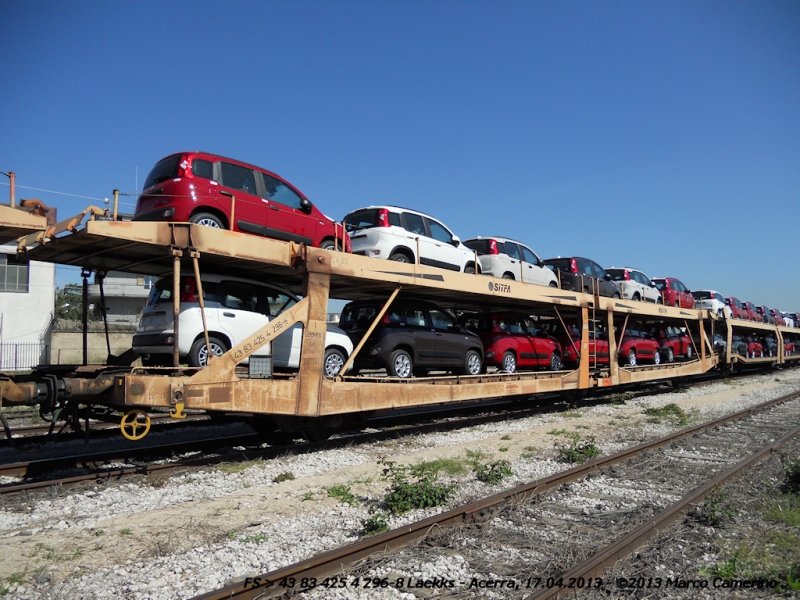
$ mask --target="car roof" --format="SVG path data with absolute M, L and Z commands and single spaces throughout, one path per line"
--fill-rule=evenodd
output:
M 433 219 L 439 222 L 439 219 L 427 213 L 422 212 L 412 209 L 398 206 L 394 205 L 369 205 L 371 206 L 364 207 L 348 212 L 346 216 L 358 212 L 365 210 L 384 209 L 393 209 L 408 212 Z
M 470 238 L 466 241 L 480 240 L 487 239 L 493 239 L 497 241 L 506 242 L 510 242 L 520 244 L 528 247 L 528 244 L 511 238 L 507 238 L 499 236 L 478 236 L 476 237 Z
M 201 282 L 206 281 L 217 283 L 224 281 L 230 281 L 246 283 L 268 287 L 275 289 L 290 296 L 296 300 L 301 298 L 282 286 L 269 282 L 233 276 L 221 275 L 209 273 L 203 273 L 201 276 Z M 181 270 L 181 276 L 188 276 L 195 277 L 194 271 Z M 172 279 L 172 275 L 164 276 L 158 278 L 159 281 Z
M 615 267 L 611 266 L 613 267 L 603 269 L 607 271 L 612 270 L 620 270 L 635 271 L 646 275 L 642 270 L 634 268 L 626 267 Z

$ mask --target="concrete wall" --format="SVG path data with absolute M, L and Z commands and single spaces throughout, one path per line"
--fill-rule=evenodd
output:
M 0 292 L 0 312 L 2 316 L 2 344 L 20 343 L 48 343 L 49 326 L 53 315 L 55 299 L 55 264 L 30 261 L 29 266 L 29 293 Z M 0 252 L 7 253 L 15 252 L 15 248 L 0 245 Z
M 50 359 L 51 364 L 82 364 L 82 332 L 67 332 L 53 331 L 52 336 Z M 108 352 L 104 333 L 89 332 L 88 337 L 88 364 L 105 364 Z M 133 333 L 120 333 L 110 332 L 109 336 L 111 345 L 111 353 L 118 356 L 131 347 Z

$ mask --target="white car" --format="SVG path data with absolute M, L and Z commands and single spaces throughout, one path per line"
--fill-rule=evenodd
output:
M 417 247 L 419 247 L 419 264 L 468 273 L 475 273 L 474 254 L 447 228 L 440 222 L 424 213 L 392 206 L 371 206 L 351 212 L 343 218 L 343 222 L 351 241 L 353 254 L 408 263 L 417 263 Z
M 622 293 L 622 297 L 628 300 L 652 302 L 658 304 L 662 304 L 663 300 L 660 292 L 645 273 L 639 270 L 630 268 L 617 268 L 613 267 L 605 270 L 618 285 Z
M 780 311 L 780 313 L 785 322 L 785 326 L 793 328 L 798 326 L 790 315 L 790 314 L 784 311 Z
M 695 309 L 708 310 L 718 316 L 727 319 L 732 319 L 732 311 L 725 299 L 720 293 L 712 290 L 699 290 L 691 292 L 695 300 Z
M 479 237 L 465 241 L 463 244 L 477 253 L 482 274 L 534 284 L 552 287 L 558 287 L 557 279 L 553 271 L 545 266 L 543 261 L 528 247 L 511 239 L 496 237 Z
M 300 299 L 290 292 L 277 286 L 241 278 L 207 274 L 201 277 L 211 353 L 220 356 L 263 327 L 271 319 L 296 303 Z M 171 365 L 174 341 L 173 322 L 172 277 L 164 277 L 155 283 L 142 314 L 133 339 L 133 350 L 141 357 L 145 365 Z M 183 275 L 181 279 L 181 295 L 178 344 L 180 357 L 193 367 L 204 367 L 208 359 L 201 313 L 197 295 L 197 281 L 193 275 Z M 303 331 L 302 324 L 297 323 L 253 355 L 260 356 L 272 356 L 273 369 L 298 369 L 299 365 Z M 323 369 L 326 376 L 336 376 L 353 350 L 353 345 L 346 333 L 333 325 L 328 325 Z

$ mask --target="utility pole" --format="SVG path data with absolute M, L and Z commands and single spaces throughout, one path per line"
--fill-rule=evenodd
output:
M 10 205 L 13 209 L 15 206 L 15 172 L 12 171 L 7 173 L 5 172 L 0 172 L 0 174 L 7 176 L 10 180 Z

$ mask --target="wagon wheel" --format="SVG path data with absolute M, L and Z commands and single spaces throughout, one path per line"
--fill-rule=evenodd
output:
M 151 425 L 151 419 L 145 412 L 139 409 L 135 409 L 130 411 L 123 416 L 120 424 L 120 428 L 123 436 L 128 439 L 134 441 L 141 439 L 146 436 L 150 429 Z

